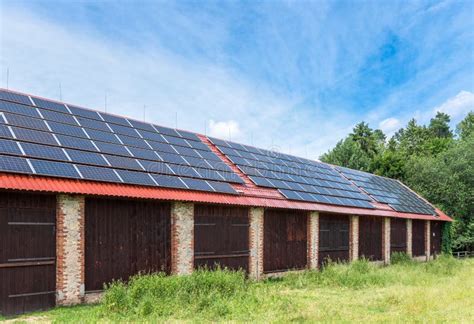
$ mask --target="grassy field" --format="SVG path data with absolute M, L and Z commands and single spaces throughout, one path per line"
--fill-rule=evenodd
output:
M 474 320 L 474 259 L 461 261 L 443 257 L 428 263 L 400 262 L 387 267 L 380 267 L 361 260 L 350 265 L 333 265 L 320 272 L 310 271 L 256 283 L 246 280 L 242 274 L 223 271 L 213 272 L 199 271 L 189 277 L 166 277 L 159 275 L 135 277 L 129 286 L 118 283 L 109 288 L 101 305 L 66 307 L 19 317 L 20 321 L 30 319 L 63 322 L 132 321 L 186 321 L 195 322 L 218 321 L 296 322 L 315 321 L 382 321 L 399 322 L 403 321 L 436 322 L 468 322 Z

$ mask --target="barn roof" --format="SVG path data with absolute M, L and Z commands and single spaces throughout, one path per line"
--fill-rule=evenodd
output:
M 164 127 L 38 97 L 0 89 L 0 188 L 7 189 L 136 198 L 175 200 L 277 208 L 286 208 L 361 215 L 374 215 L 407 218 L 450 220 L 445 214 L 398 181 L 366 173 L 241 144 L 213 138 L 191 132 Z

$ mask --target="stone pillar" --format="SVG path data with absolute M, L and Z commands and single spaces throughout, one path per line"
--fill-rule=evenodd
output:
M 431 232 L 430 224 L 431 225 L 429 220 L 426 220 L 425 223 L 425 252 L 426 260 L 429 261 L 431 256 L 430 254 L 430 250 L 431 242 L 430 244 Z
M 407 229 L 407 233 L 406 237 L 407 241 L 406 243 L 407 247 L 407 252 L 406 250 L 408 256 L 412 257 L 412 232 L 413 234 L 412 227 L 412 219 L 407 219 L 406 221 Z
M 313 211 L 308 214 L 308 238 L 307 236 L 308 242 L 307 250 L 308 262 L 308 269 L 318 269 L 319 240 L 319 212 Z
M 172 253 L 171 258 L 171 270 L 172 274 L 181 275 L 188 275 L 193 272 L 194 264 L 194 203 L 175 201 L 172 205 L 171 212 L 171 249 Z
M 350 256 L 350 261 L 355 261 L 359 259 L 359 216 L 353 215 L 354 216 L 350 216 L 350 240 L 349 244 Z
M 383 245 L 382 243 L 383 249 L 384 264 L 389 264 L 390 262 L 391 253 L 390 248 L 391 239 L 390 234 L 390 220 L 389 216 L 384 218 L 383 227 Z
M 85 242 L 84 223 L 85 221 L 84 208 L 85 201 L 84 196 L 72 195 L 61 195 L 57 196 L 56 238 L 56 251 L 57 255 L 56 276 L 56 301 L 58 305 L 69 305 L 81 303 L 83 301 L 85 292 Z
M 250 224 L 249 231 L 249 248 L 250 252 L 249 263 L 249 276 L 251 279 L 258 280 L 263 277 L 263 253 L 264 231 L 264 209 L 260 207 L 251 207 L 249 210 L 249 220 Z

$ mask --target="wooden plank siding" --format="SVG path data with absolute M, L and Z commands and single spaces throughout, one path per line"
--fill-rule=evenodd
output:
M 194 226 L 194 268 L 205 267 L 212 269 L 218 266 L 235 270 L 241 269 L 248 273 L 249 267 L 249 212 L 248 208 L 240 207 L 209 205 L 195 205 Z
M 56 238 L 55 234 L 56 218 L 56 199 L 55 195 L 29 194 L 24 194 L 5 192 L 0 192 L 0 314 L 10 315 L 51 308 L 55 305 L 56 277 Z
M 264 215 L 264 273 L 283 271 L 293 269 L 304 269 L 307 265 L 307 235 L 308 213 L 300 211 L 275 209 L 266 209 Z
M 349 261 L 349 236 L 350 220 L 349 216 L 344 215 L 320 214 L 319 221 L 319 251 L 318 266 L 320 267 L 330 260 L 337 262 L 344 262 Z
M 382 249 L 383 243 L 382 241 L 383 237 L 383 230 L 384 218 L 375 216 L 365 216 L 359 218 L 359 257 L 362 258 L 363 257 L 371 261 L 379 261 L 383 260 L 383 253 Z
M 442 229 L 443 223 L 438 221 L 432 221 L 430 226 L 431 230 L 430 246 L 430 253 L 433 257 L 434 256 L 441 254 L 442 234 Z
M 425 255 L 425 221 L 421 220 L 413 220 L 412 223 L 412 252 L 413 256 L 421 256 Z
M 390 229 L 390 241 L 391 241 L 390 245 L 391 253 L 396 252 L 407 252 L 407 221 L 404 219 L 391 218 Z
M 86 239 L 85 268 L 85 291 L 93 291 L 102 290 L 104 285 L 115 279 L 128 280 L 130 276 L 140 273 L 161 272 L 169 273 L 171 264 L 170 215 L 170 203 L 151 201 L 104 199 L 87 198 L 85 205 L 85 235 Z

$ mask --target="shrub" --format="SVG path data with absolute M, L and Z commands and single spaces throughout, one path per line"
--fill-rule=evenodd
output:
M 401 264 L 409 264 L 413 262 L 413 261 L 409 255 L 407 253 L 403 252 L 395 252 L 391 254 L 391 263 L 392 265 Z

